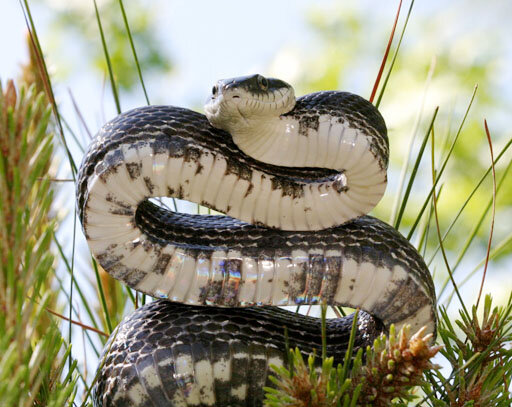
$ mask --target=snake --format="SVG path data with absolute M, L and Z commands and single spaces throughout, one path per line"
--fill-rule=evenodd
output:
M 114 330 L 104 348 L 93 392 L 95 406 L 262 406 L 272 366 L 285 364 L 287 343 L 305 353 L 319 352 L 322 345 L 320 319 L 279 307 L 322 304 L 363 310 L 355 322 L 353 316 L 326 319 L 326 352 L 340 362 L 347 349 L 352 324 L 356 325 L 355 348 L 369 346 L 380 333 L 408 324 L 415 330 L 425 326 L 427 332 L 436 333 L 435 292 L 430 272 L 418 251 L 392 226 L 368 214 L 380 200 L 386 188 L 389 147 L 386 124 L 375 106 L 360 96 L 342 91 L 320 91 L 296 98 L 294 88 L 282 80 L 257 74 L 218 81 L 213 87 L 202 114 L 182 107 L 153 105 L 128 110 L 102 126 L 83 158 L 77 180 L 77 211 L 91 253 L 104 270 L 130 288 L 156 298 L 128 315 Z M 168 208 L 163 197 L 173 197 L 202 205 L 221 214 L 185 214 Z

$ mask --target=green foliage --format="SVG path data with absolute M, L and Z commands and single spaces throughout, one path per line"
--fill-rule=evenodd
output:
M 271 366 L 276 374 L 270 378 L 274 386 L 265 388 L 266 394 L 265 407 L 336 407 L 349 405 L 383 407 L 392 405 L 405 406 L 409 402 L 417 402 L 421 405 L 436 407 L 506 407 L 510 405 L 509 387 L 512 377 L 512 356 L 508 347 L 512 340 L 512 294 L 506 306 L 492 308 L 491 295 L 486 295 L 484 303 L 482 318 L 477 317 L 477 307 L 473 305 L 470 317 L 461 311 L 460 318 L 452 322 L 444 308 L 440 309 L 441 319 L 439 328 L 440 346 L 430 346 L 432 335 L 424 335 L 424 327 L 410 338 L 408 326 L 403 326 L 398 335 L 392 325 L 388 337 L 382 335 L 376 339 L 372 347 L 367 348 L 363 358 L 363 350 L 359 349 L 354 357 L 350 351 L 346 354 L 353 358 L 351 371 L 346 370 L 346 365 L 333 366 L 333 357 L 323 357 L 320 371 L 314 355 L 310 355 L 306 364 L 298 348 L 289 353 L 288 367 Z M 430 361 L 439 351 L 452 367 L 446 374 Z M 414 388 L 421 388 L 423 395 L 418 392 Z M 351 335 L 352 341 L 355 333 L 353 328 Z M 463 337 L 459 337 L 461 330 Z
M 299 349 L 290 350 L 289 359 L 294 368 L 290 369 L 280 366 L 271 366 L 277 376 L 270 376 L 270 380 L 276 387 L 265 387 L 266 395 L 265 406 L 272 407 L 288 406 L 293 407 L 334 407 L 343 405 L 342 400 L 353 401 L 358 397 L 351 397 L 348 391 L 351 385 L 351 379 L 343 379 L 343 370 L 340 364 L 336 369 L 333 365 L 334 357 L 323 358 L 321 369 L 317 372 L 314 355 L 310 355 L 306 365 Z
M 391 326 L 388 339 L 384 335 L 376 339 L 372 348 L 368 347 L 366 351 L 365 364 L 356 358 L 351 374 L 353 378 L 353 386 L 362 385 L 358 403 L 365 406 L 386 406 L 391 405 L 393 400 L 399 399 L 401 403 L 414 400 L 417 396 L 411 391 L 415 386 L 424 386 L 423 372 L 439 367 L 432 364 L 430 359 L 434 357 L 441 347 L 428 345 L 432 339 L 432 334 L 424 335 L 425 328 L 421 329 L 411 337 L 409 336 L 410 326 L 404 326 L 397 335 L 395 328 Z
M 299 349 L 291 350 L 286 346 L 288 357 L 287 361 L 288 367 L 276 366 L 270 366 L 276 375 L 268 377 L 275 387 L 265 387 L 265 407 L 322 407 L 353 406 L 358 399 L 362 384 L 352 386 L 352 381 L 349 377 L 349 368 L 353 354 L 358 315 L 358 310 L 356 310 L 352 324 L 348 346 L 343 365 L 334 366 L 334 358 L 326 356 L 326 314 L 327 308 L 324 304 L 321 311 L 322 357 L 322 367 L 318 374 L 317 369 L 317 363 L 315 363 L 315 355 L 309 355 L 307 367 Z M 355 363 L 361 364 L 362 352 L 358 352 Z
M 310 355 L 306 365 L 299 349 L 289 352 L 288 367 L 271 366 L 276 375 L 269 378 L 275 387 L 266 387 L 265 407 L 327 407 L 366 406 L 385 407 L 391 405 L 402 405 L 406 401 L 411 401 L 417 398 L 411 391 L 415 386 L 426 385 L 423 375 L 425 371 L 438 368 L 429 361 L 439 350 L 441 346 L 430 346 L 432 334 L 424 336 L 425 328 L 410 337 L 409 333 L 410 327 L 404 325 L 397 335 L 395 328 L 391 325 L 389 337 L 382 335 L 375 340 L 373 347 L 368 346 L 363 358 L 363 349 L 359 349 L 354 357 L 351 348 L 347 353 L 346 361 L 352 359 L 350 371 L 348 363 L 335 365 L 333 357 L 323 357 L 320 372 L 315 361 L 315 355 Z M 350 343 L 354 341 L 355 334 L 355 324 L 351 333 Z
M 172 65 L 163 48 L 154 28 L 154 21 L 157 13 L 145 3 L 140 1 L 130 1 L 126 14 L 126 19 L 129 23 L 129 33 L 127 33 L 122 4 L 119 0 L 105 0 L 98 3 L 98 11 L 101 21 L 117 86 L 125 90 L 131 90 L 138 85 L 141 77 L 138 71 L 134 69 L 133 48 L 130 44 L 131 37 L 137 49 L 138 60 L 148 74 L 166 74 L 172 69 Z M 57 36 L 74 34 L 76 41 L 75 47 L 86 50 L 88 55 L 81 60 L 89 61 L 103 76 L 107 71 L 106 61 L 103 47 L 98 47 L 100 40 L 93 2 L 70 2 L 64 3 L 51 14 L 54 20 L 54 31 Z
M 0 406 L 46 406 L 58 407 L 66 405 L 74 400 L 76 392 L 76 376 L 73 372 L 76 368 L 76 360 L 71 366 L 71 370 L 63 374 L 71 348 L 64 342 L 57 324 L 52 323 L 42 332 L 43 336 L 38 339 L 29 336 L 33 333 L 26 325 L 20 324 L 6 331 L 4 325 L 0 326 L 0 386 Z M 38 304 L 23 307 L 21 312 L 30 312 L 33 319 L 44 319 L 48 316 L 46 309 L 51 301 L 48 296 L 39 300 Z
M 439 372 L 432 372 L 428 373 L 429 385 L 425 389 L 431 405 L 437 407 L 466 406 L 505 407 L 510 405 L 509 387 L 512 379 L 512 356 L 508 346 L 512 341 L 512 294 L 505 306 L 492 308 L 492 297 L 488 294 L 485 298 L 482 316 L 478 317 L 477 308 L 473 305 L 470 317 L 462 312 L 454 324 L 444 308 L 440 308 L 441 322 L 439 329 L 439 334 L 444 347 L 441 352 L 451 366 L 451 371 L 449 375 L 444 375 Z
M 54 269 L 54 258 L 50 248 L 55 224 L 48 218 L 53 196 L 49 174 L 49 169 L 52 157 L 52 134 L 47 131 L 51 112 L 42 94 L 38 95 L 33 87 L 27 91 L 23 86 L 18 95 L 12 82 L 8 82 L 5 90 L 0 82 L 0 145 L 2 152 L 0 163 L 0 265 L 0 389 L 0 406 L 61 406 L 73 400 L 76 392 L 75 362 L 69 366 L 67 376 L 63 377 L 63 370 L 71 348 L 64 342 L 58 326 L 45 310 L 55 305 L 55 296 L 51 291 Z

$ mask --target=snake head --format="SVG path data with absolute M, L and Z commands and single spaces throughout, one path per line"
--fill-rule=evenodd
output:
M 252 127 L 261 121 L 277 117 L 292 110 L 295 104 L 295 97 L 293 87 L 284 81 L 273 78 L 268 78 L 258 74 L 254 75 L 219 80 L 213 87 L 212 92 L 205 105 L 205 113 L 212 126 L 228 131 L 232 135 L 248 127 Z

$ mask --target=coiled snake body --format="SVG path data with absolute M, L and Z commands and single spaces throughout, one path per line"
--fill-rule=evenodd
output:
M 102 127 L 82 163 L 77 186 L 78 213 L 91 251 L 104 270 L 130 287 L 161 299 L 138 309 L 120 324 L 105 347 L 94 398 L 97 406 L 261 406 L 270 363 L 283 364 L 285 324 L 291 344 L 308 353 L 321 345 L 319 321 L 271 306 L 328 303 L 367 310 L 359 319 L 356 346 L 365 346 L 390 325 L 411 324 L 414 330 L 426 324 L 429 332 L 436 332 L 435 295 L 431 277 L 420 255 L 397 231 L 380 220 L 364 215 L 376 205 L 385 191 L 388 148 L 386 125 L 375 107 L 361 97 L 343 92 L 318 92 L 295 99 L 292 87 L 280 80 L 255 75 L 217 82 L 205 107 L 207 117 L 189 110 L 170 106 L 149 106 L 124 113 Z M 150 201 L 151 197 L 171 196 L 198 203 L 229 215 L 186 215 L 172 212 Z M 328 353 L 341 360 L 346 347 L 351 317 L 329 320 L 327 333 Z

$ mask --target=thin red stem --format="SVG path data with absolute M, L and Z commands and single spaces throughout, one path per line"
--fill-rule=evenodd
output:
M 490 232 L 487 247 L 486 259 L 481 283 L 477 300 L 476 305 L 477 309 L 479 304 L 481 297 L 486 276 L 490 254 L 490 251 L 494 228 L 495 217 L 496 197 L 496 177 L 494 161 L 494 157 L 491 137 L 487 123 L 487 122 L 484 118 L 484 125 L 488 143 L 490 148 L 491 162 L 493 185 L 492 213 Z
M 392 30 L 390 35 L 385 53 L 383 57 L 379 71 L 369 100 L 372 104 L 373 103 L 383 72 L 389 53 L 392 42 L 400 13 L 401 8 L 402 4 L 402 0 L 400 0 L 396 16 L 394 22 Z
M 71 320 L 67 317 L 48 308 L 46 308 L 46 311 L 53 315 L 54 315 L 66 321 L 70 321 L 71 323 L 81 327 L 81 328 L 92 331 L 96 333 L 104 336 L 108 338 L 109 336 L 108 334 L 100 330 L 90 326 L 84 324 L 78 321 L 72 320 Z

